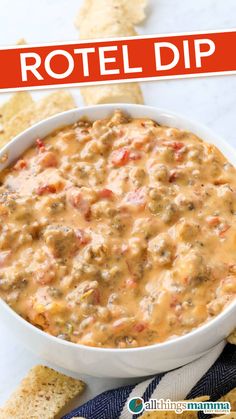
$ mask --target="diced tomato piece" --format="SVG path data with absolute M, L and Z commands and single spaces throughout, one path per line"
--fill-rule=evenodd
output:
M 80 211 L 83 216 L 84 214 L 85 219 L 88 220 L 89 220 L 91 211 L 91 208 L 89 202 L 84 198 L 83 197 L 79 189 L 73 188 L 72 188 L 68 190 L 68 200 L 72 206 Z
M 69 202 L 73 207 L 78 208 L 79 205 L 82 198 L 82 196 L 80 190 L 77 188 L 70 187 L 68 190 L 67 194 L 67 198 Z
M 175 157 L 176 161 L 181 162 L 183 159 L 183 153 L 181 151 L 185 145 L 184 143 L 180 142 L 168 142 L 167 145 L 171 148 L 172 148 L 175 154 Z
M 39 151 L 41 152 L 45 151 L 45 145 L 43 141 L 39 138 L 36 140 L 36 144 L 37 146 Z
M 57 191 L 55 186 L 53 185 L 42 185 L 44 186 L 40 186 L 36 191 L 36 194 L 41 196 L 42 195 L 50 193 L 56 193 L 56 191 Z
M 180 303 L 179 302 L 177 295 L 176 297 L 176 295 L 172 295 L 170 305 L 171 308 L 177 307 L 175 306 Z M 185 277 L 183 282 L 186 283 L 188 282 L 188 278 L 186 277 Z
M 109 189 L 101 189 L 103 190 L 99 191 L 99 197 L 102 199 L 110 199 L 114 196 L 113 192 Z
M 184 158 L 184 155 L 180 152 L 176 152 L 175 155 L 175 160 L 178 162 L 182 162 Z
M 214 185 L 219 186 L 219 185 L 223 185 L 228 183 L 228 180 L 227 179 L 222 177 L 222 178 L 217 179 L 219 180 L 214 181 Z
M 184 143 L 178 142 L 173 142 L 169 144 L 170 147 L 176 152 L 177 152 L 183 148 L 184 147 Z
M 136 323 L 138 324 L 134 325 L 134 331 L 138 333 L 140 333 L 144 331 L 147 327 L 147 325 L 143 323 L 139 322 L 141 323 Z
M 73 191 L 71 191 L 71 194 L 69 196 L 69 201 L 73 207 L 77 208 L 80 202 L 82 197 L 80 192 L 78 191 L 79 192 Z
M 85 234 L 84 230 L 80 229 L 77 229 L 76 232 L 76 236 L 78 239 L 81 245 L 85 245 L 90 242 L 90 238 Z
M 43 154 L 39 157 L 38 162 L 40 166 L 45 168 L 52 167 L 57 167 L 58 161 L 56 155 L 52 152 L 50 151 Z
M 206 219 L 207 223 L 210 227 L 214 227 L 218 225 L 219 225 L 220 221 L 220 218 L 217 216 L 208 216 Z
M 125 165 L 129 162 L 130 158 L 130 152 L 126 147 L 119 149 L 114 151 L 112 154 L 112 164 L 116 167 L 120 167 Z
M 85 200 L 81 195 L 81 198 L 76 200 L 76 205 L 74 205 L 76 209 L 77 208 L 80 211 L 83 216 L 84 214 L 85 219 L 88 220 L 89 220 L 90 216 L 90 206 L 87 200 Z
M 229 230 L 230 226 L 228 224 L 224 224 L 222 227 L 221 229 L 220 227 L 219 236 L 222 237 L 223 237 L 225 233 Z
M 14 166 L 14 170 L 22 170 L 26 168 L 27 168 L 27 162 L 25 160 L 21 159 L 19 159 Z
M 4 267 L 9 259 L 12 253 L 12 251 L 10 250 L 6 250 L 8 251 L 1 251 L 0 254 L 0 267 Z
M 143 148 L 144 144 L 144 142 L 140 140 L 135 140 L 132 144 L 132 145 L 135 149 L 140 150 Z
M 93 296 L 93 304 L 98 305 L 100 302 L 100 291 L 98 289 L 94 289 Z
M 70 189 L 68 195 L 68 200 L 73 207 L 77 208 L 78 205 L 81 199 L 81 193 L 79 191 L 77 192 L 74 190 Z
M 142 188 L 140 188 L 136 190 L 128 193 L 126 196 L 126 201 L 132 204 L 133 205 L 144 205 L 146 200 L 144 199 L 146 198 L 144 189 Z

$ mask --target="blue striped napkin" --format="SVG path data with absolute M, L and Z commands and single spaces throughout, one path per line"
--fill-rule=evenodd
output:
M 73 417 L 82 417 L 88 419 L 131 419 L 138 418 L 138 415 L 132 415 L 127 408 L 127 401 L 133 397 L 142 397 L 146 402 L 151 398 L 176 400 L 191 399 L 199 396 L 206 395 L 210 395 L 210 400 L 215 401 L 236 387 L 236 346 L 228 344 L 224 349 L 224 343 L 220 343 L 204 356 L 193 362 L 187 365 L 167 373 L 160 374 L 136 385 L 129 385 L 113 390 L 107 391 L 99 395 L 90 401 L 77 408 L 65 416 L 61 419 L 70 419 Z M 206 419 L 211 416 L 199 413 L 199 419 Z

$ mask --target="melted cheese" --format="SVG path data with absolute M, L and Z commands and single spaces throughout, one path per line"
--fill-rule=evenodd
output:
M 0 239 L 0 296 L 18 313 L 36 326 L 51 334 L 74 342 L 92 346 L 125 348 L 154 344 L 189 332 L 218 314 L 236 297 L 236 171 L 215 147 L 204 142 L 191 133 L 163 126 L 147 119 L 130 119 L 118 111 L 111 118 L 92 123 L 84 121 L 57 131 L 30 149 L 16 163 L 1 174 L 0 201 L 1 232 Z

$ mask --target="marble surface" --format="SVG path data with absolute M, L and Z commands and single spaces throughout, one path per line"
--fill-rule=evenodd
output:
M 174 111 L 201 122 L 207 125 L 236 147 L 235 120 L 236 103 L 235 105 L 236 76 L 214 76 L 214 77 L 142 83 L 146 103 Z M 30 43 L 39 43 L 57 41 L 75 40 L 78 35 L 72 23 L 82 0 L 44 0 L 37 1 L 26 0 L 0 0 L 0 46 L 15 44 L 18 39 L 23 37 Z M 149 0 L 148 18 L 144 26 L 139 28 L 140 33 L 146 34 L 180 32 L 198 30 L 225 29 L 233 28 L 235 24 L 236 6 L 235 0 Z M 6 330 L 4 324 L 0 321 L 0 405 L 1 405 L 30 367 L 43 361 L 26 350 L 14 337 L 14 332 Z M 88 387 L 82 399 L 78 400 L 80 403 L 107 389 L 126 383 L 128 381 L 112 379 L 106 380 L 85 377 Z M 77 88 L 72 90 L 76 98 L 78 105 L 83 104 Z M 0 103 L 6 98 L 7 94 L 0 94 Z M 45 92 L 36 92 L 35 97 L 45 94 Z

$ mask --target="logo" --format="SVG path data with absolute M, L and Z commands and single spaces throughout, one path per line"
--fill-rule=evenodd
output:
M 169 399 L 163 400 L 165 399 L 150 399 L 146 402 L 140 397 L 135 397 L 128 400 L 127 406 L 130 413 L 135 414 L 139 414 L 145 411 L 165 411 L 163 412 L 171 411 L 177 414 L 181 414 L 185 411 L 201 411 L 207 414 L 226 414 L 231 412 L 231 406 L 229 402 L 214 402 L 201 400 L 183 401 L 172 401 Z
M 143 399 L 139 397 L 134 397 L 136 398 L 131 398 L 128 403 L 128 410 L 133 414 L 138 414 L 143 412 L 144 408 L 144 401 Z

